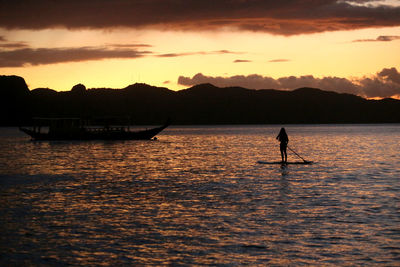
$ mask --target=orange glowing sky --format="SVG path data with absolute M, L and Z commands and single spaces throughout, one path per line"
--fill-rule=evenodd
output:
M 83 83 L 88 88 L 102 87 L 122 88 L 136 82 L 141 82 L 177 90 L 202 82 L 210 82 L 218 86 L 236 85 L 256 89 L 264 88 L 293 89 L 304 86 L 357 94 L 367 97 L 400 97 L 400 1 L 353 0 L 345 1 L 330 0 L 310 1 L 291 0 L 277 1 L 246 0 L 196 1 L 192 0 L 112 1 L 101 0 L 89 1 L 39 1 L 9 1 L 0 3 L 0 75 L 18 75 L 24 77 L 30 89 L 46 87 L 60 91 L 69 90 L 77 83 Z

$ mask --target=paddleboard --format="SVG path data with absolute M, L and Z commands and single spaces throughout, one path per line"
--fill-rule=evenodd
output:
M 291 162 L 283 162 L 279 161 L 273 162 L 261 161 L 256 162 L 259 164 L 267 164 L 274 165 L 272 164 L 283 165 L 287 165 L 291 164 L 298 165 L 309 165 L 314 163 L 312 161 L 308 161 L 304 162 L 305 161 Z

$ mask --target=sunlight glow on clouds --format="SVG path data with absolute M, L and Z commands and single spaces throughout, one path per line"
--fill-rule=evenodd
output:
M 83 83 L 88 87 L 104 87 L 121 88 L 135 82 L 143 82 L 158 86 L 168 85 L 171 89 L 181 89 L 193 83 L 194 77 L 199 74 L 216 82 L 236 81 L 241 86 L 253 88 L 274 87 L 283 89 L 307 86 L 318 87 L 367 96 L 390 96 L 398 94 L 398 83 L 393 80 L 400 65 L 400 1 L 386 0 L 354 0 L 350 1 L 322 0 L 305 1 L 299 0 L 269 1 L 214 0 L 194 1 L 157 0 L 147 1 L 121 0 L 116 1 L 100 0 L 87 1 L 69 0 L 52 1 L 39 0 L 35 1 L 0 1 L 0 72 L 4 75 L 19 75 L 25 78 L 31 89 L 38 87 L 49 87 L 59 90 L 69 90 L 74 84 Z M 383 75 L 394 69 L 391 74 Z M 182 82 L 182 76 L 188 83 Z
M 400 6 L 400 2 L 397 0 L 342 0 L 341 2 L 356 6 L 364 6 L 374 8 L 374 7 L 383 6 L 399 7 Z

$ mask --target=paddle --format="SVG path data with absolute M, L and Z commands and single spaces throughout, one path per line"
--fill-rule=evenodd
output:
M 297 153 L 292 149 L 288 146 L 286 147 L 291 151 L 306 163 L 311 163 L 311 161 L 308 161 L 306 160 Z

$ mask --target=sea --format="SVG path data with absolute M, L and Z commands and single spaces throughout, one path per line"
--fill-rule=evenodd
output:
M 400 124 L 362 124 L 358 125 L 284 125 L 289 137 L 289 147 L 300 156 L 288 151 L 288 162 L 314 161 L 311 165 L 258 164 L 258 161 L 280 161 L 279 144 L 275 138 L 283 125 L 186 126 L 171 126 L 158 135 L 157 140 L 145 141 L 33 141 L 16 128 L 0 128 L 0 266 L 252 266 L 400 266 Z

